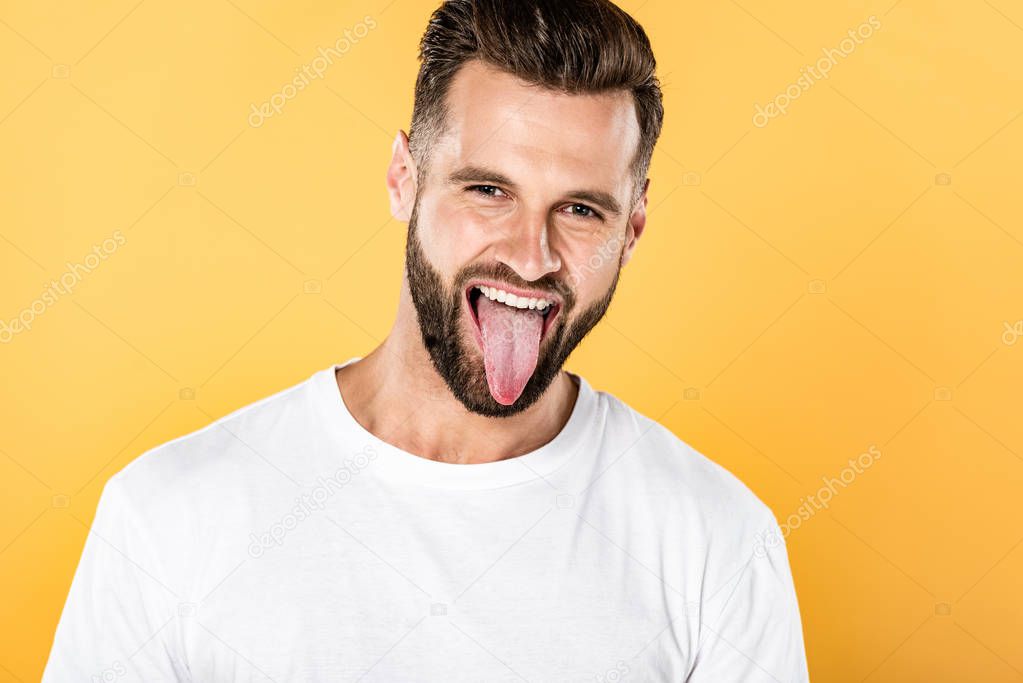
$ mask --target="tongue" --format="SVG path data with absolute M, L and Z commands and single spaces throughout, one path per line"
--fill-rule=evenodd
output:
M 479 320 L 482 336 L 485 368 L 488 385 L 495 400 L 504 405 L 510 405 L 517 400 L 535 369 L 544 318 L 540 313 L 530 309 L 518 309 L 496 301 L 491 301 L 487 296 L 478 296 L 477 315 Z

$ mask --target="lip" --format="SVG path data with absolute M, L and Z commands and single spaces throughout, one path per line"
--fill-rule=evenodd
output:
M 518 297 L 543 298 L 551 302 L 551 311 L 544 319 L 544 323 L 541 331 L 540 344 L 545 339 L 548 332 L 559 317 L 563 306 L 561 298 L 546 292 L 534 292 L 504 285 L 496 282 L 481 280 L 476 280 L 467 285 L 463 292 L 463 302 L 470 320 L 471 318 L 474 337 L 481 351 L 483 350 L 482 334 L 479 321 L 470 299 L 470 294 L 474 288 L 481 285 L 501 289 Z

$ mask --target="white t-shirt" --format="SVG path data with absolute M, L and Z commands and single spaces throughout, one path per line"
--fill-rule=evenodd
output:
M 412 455 L 374 437 L 351 416 L 337 388 L 334 364 L 304 381 L 141 455 L 106 482 L 55 636 L 43 681 L 682 681 L 686 682 L 808 681 L 800 618 L 784 544 L 771 511 L 741 483 L 658 424 L 573 374 L 580 390 L 569 421 L 551 442 L 522 456 L 484 464 L 443 463 Z

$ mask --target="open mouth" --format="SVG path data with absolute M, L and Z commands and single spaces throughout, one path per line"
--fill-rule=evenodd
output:
M 537 291 L 515 288 L 505 289 L 484 281 L 476 281 L 465 288 L 463 299 L 472 324 L 473 336 L 482 354 L 488 387 L 494 400 L 502 405 L 511 405 L 520 397 L 536 368 L 541 355 L 540 350 L 547 333 L 558 317 L 562 306 L 560 298 Z
M 518 297 L 499 288 L 480 283 L 470 285 L 464 292 L 466 302 L 472 321 L 477 342 L 482 346 L 481 329 L 478 314 L 478 303 L 481 296 L 486 296 L 493 301 L 518 309 L 524 313 L 543 316 L 543 323 L 539 340 L 542 341 L 558 316 L 562 307 L 561 303 L 548 297 Z

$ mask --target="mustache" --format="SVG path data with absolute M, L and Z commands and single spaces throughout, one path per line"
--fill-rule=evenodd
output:
M 475 264 L 465 267 L 458 272 L 455 278 L 455 293 L 458 298 L 468 282 L 474 278 L 486 279 L 506 283 L 511 286 L 531 290 L 540 290 L 563 299 L 565 311 L 573 309 L 576 300 L 574 291 L 570 288 L 568 284 L 549 273 L 536 280 L 530 281 L 523 279 L 509 265 L 499 262 L 488 264 Z

